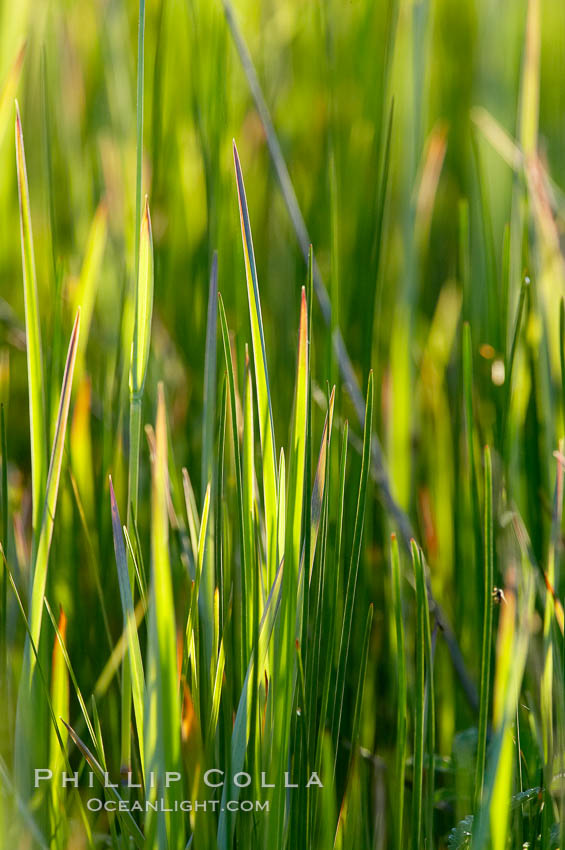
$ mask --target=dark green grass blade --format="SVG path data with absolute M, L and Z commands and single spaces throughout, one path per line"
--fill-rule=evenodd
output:
M 130 664 L 133 698 L 142 770 L 145 764 L 143 728 L 144 730 L 144 715 L 145 681 L 138 634 L 135 619 L 133 599 L 129 576 L 127 556 L 122 531 L 122 527 L 112 481 L 110 477 L 110 495 L 115 556 L 116 560 L 124 626 L 127 635 Z
M 370 371 L 368 382 L 361 471 L 351 558 L 347 582 L 347 586 L 344 609 L 344 616 L 341 631 L 336 693 L 332 722 L 332 733 L 334 738 L 336 750 L 336 761 L 334 765 L 334 776 L 336 768 L 340 734 L 341 728 L 346 676 L 351 638 L 351 631 L 356 590 L 358 570 L 361 554 L 366 495 L 370 461 L 373 405 L 373 375 Z
M 395 838 L 397 850 L 402 850 L 403 846 L 402 841 L 404 802 L 404 787 L 405 765 L 407 730 L 406 703 L 407 699 L 406 664 L 404 642 L 404 626 L 403 621 L 400 564 L 398 546 L 396 535 L 392 535 L 391 544 L 392 596 L 395 620 L 396 640 L 396 667 L 398 687 L 397 692 L 397 733 L 395 767 L 396 802 L 395 809 Z
M 412 850 L 419 850 L 423 846 L 422 841 L 423 778 L 425 735 L 425 668 L 427 599 L 424 570 L 421 553 L 417 545 L 413 540 L 412 555 L 416 586 L 416 676 L 414 694 L 414 754 L 412 804 Z

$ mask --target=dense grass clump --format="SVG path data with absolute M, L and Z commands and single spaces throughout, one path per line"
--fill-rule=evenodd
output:
M 1 4 L 0 55 L 0 274 L 0 498 L 0 847 L 262 848 L 471 848 L 565 848 L 565 682 L 563 534 L 565 455 L 565 284 L 561 64 L 564 12 L 558 3 L 529 0 L 494 11 L 491 2 L 400 3 L 199 2 Z

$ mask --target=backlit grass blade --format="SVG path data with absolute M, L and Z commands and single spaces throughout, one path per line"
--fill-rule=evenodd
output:
M 398 850 L 402 850 L 403 846 L 402 841 L 404 802 L 404 786 L 407 728 L 406 705 L 407 701 L 406 664 L 404 642 L 404 627 L 403 622 L 400 565 L 397 538 L 393 533 L 391 541 L 392 595 L 395 622 L 396 644 L 397 710 L 397 732 L 395 766 L 395 783 L 396 793 L 395 820 L 395 845 Z
M 45 411 L 44 378 L 38 296 L 31 217 L 30 203 L 23 135 L 19 109 L 16 102 L 16 119 L 15 126 L 16 156 L 20 217 L 20 226 L 26 329 L 27 366 L 30 421 L 32 486 L 32 525 L 35 536 L 39 534 L 41 521 L 47 465 L 47 437 Z M 37 536 L 34 543 L 37 547 Z
M 57 847 L 63 848 L 66 842 L 68 829 L 65 817 L 64 793 L 61 789 L 61 779 L 64 766 L 64 762 L 55 730 L 51 730 L 49 748 L 49 767 L 52 772 L 51 794 L 52 810 L 51 832 L 55 837 L 55 842 Z M 54 714 L 56 718 L 69 717 L 69 687 L 68 674 L 57 636 L 54 642 L 51 667 L 51 700 Z M 61 608 L 59 618 L 58 630 L 63 642 L 65 642 L 67 620 L 63 609 Z M 60 730 L 62 740 L 65 745 L 68 731 L 61 725 Z
M 255 586 L 253 566 L 255 562 L 254 551 L 254 521 L 255 499 L 254 489 L 255 481 L 254 452 L 254 413 L 252 377 L 247 348 L 246 349 L 246 363 L 244 405 L 243 450 L 243 466 L 242 470 L 244 535 L 243 544 L 246 550 L 244 564 L 246 570 L 245 583 L 248 599 L 255 599 L 255 594 L 260 589 Z M 252 618 L 249 618 L 246 640 L 244 662 L 247 663 L 252 645 Z
M 111 478 L 109 479 L 114 547 L 123 615 L 124 627 L 127 635 L 130 664 L 133 698 L 142 770 L 144 771 L 145 762 L 144 747 L 144 715 L 145 681 L 138 633 L 135 618 L 132 593 L 129 577 L 127 556 L 122 533 L 122 527 Z
M 129 376 L 130 392 L 129 442 L 127 525 L 131 533 L 137 520 L 142 402 L 150 347 L 153 303 L 154 273 L 152 231 L 148 200 L 146 195 L 143 217 L 138 241 L 139 249 L 136 265 L 137 277 L 135 295 L 134 325 Z M 123 767 L 129 768 L 130 761 L 131 675 L 129 656 L 124 659 L 122 696 L 122 727 L 121 758 Z M 142 32 L 144 3 L 140 2 L 140 33 L 142 58 L 143 36 Z M 131 590 L 134 586 L 133 565 L 129 564 L 128 568 Z M 138 156 L 140 156 L 139 145 L 141 141 L 138 137 Z M 138 122 L 140 108 L 138 102 Z M 144 64 L 141 57 L 141 68 Z M 141 104 L 141 117 L 143 109 Z
M 178 770 L 180 754 L 180 704 L 176 646 L 175 611 L 169 552 L 167 434 L 164 391 L 161 383 L 158 389 L 157 415 L 155 433 L 156 443 L 152 474 L 152 513 L 151 530 L 152 576 L 149 603 L 148 644 L 146 674 L 146 696 L 144 737 L 146 757 L 146 775 L 153 771 L 161 777 L 158 787 L 147 789 L 148 799 L 152 800 L 161 795 L 168 804 L 179 793 L 180 783 L 173 789 L 163 787 L 165 772 Z M 147 841 L 154 841 L 154 847 L 176 850 L 182 845 L 178 819 L 161 810 L 154 819 L 151 811 L 147 819 Z
M 217 339 L 217 311 L 218 289 L 218 254 L 214 251 L 209 285 L 204 372 L 204 404 L 202 426 L 202 494 L 204 494 L 207 482 L 212 480 L 215 412 L 216 398 L 216 361 Z
M 103 261 L 108 229 L 108 211 L 105 204 L 101 203 L 98 207 L 93 218 L 88 234 L 84 259 L 74 299 L 75 309 L 80 305 L 81 309 L 82 334 L 77 357 L 77 382 L 79 382 L 84 368 L 84 357 L 89 335 Z
M 217 342 L 217 253 L 214 252 L 209 284 L 204 374 L 204 404 L 202 424 L 202 463 L 201 490 L 204 497 L 208 482 L 212 482 L 215 491 L 216 485 L 216 473 L 213 455 L 215 436 L 216 402 L 216 364 Z M 215 547 L 214 522 L 210 522 L 210 528 L 212 532 L 209 537 L 202 572 L 202 583 L 199 600 L 201 616 L 205 664 L 210 664 L 214 656 L 212 651 L 213 629 L 213 603 L 215 584 Z
M 279 720 L 276 725 L 274 739 L 274 750 L 279 759 L 278 770 L 283 772 L 289 744 L 293 694 L 295 679 L 293 673 L 296 656 L 297 618 L 300 614 L 301 602 L 297 592 L 301 549 L 301 537 L 303 513 L 308 392 L 308 314 L 305 290 L 302 287 L 295 393 L 288 467 L 288 488 L 286 494 L 287 503 L 284 509 L 285 492 L 279 484 L 279 501 L 285 513 L 285 540 L 284 544 L 285 574 L 283 578 L 280 625 L 275 643 L 275 676 L 278 683 L 274 697 L 274 711 Z M 275 793 L 275 809 L 269 825 L 269 843 L 282 840 L 284 792 L 279 788 Z M 303 582 L 303 592 L 306 593 L 307 582 Z M 278 840 L 273 836 L 278 832 Z
M 481 801 L 483 790 L 489 703 L 492 638 L 493 545 L 492 484 L 492 471 L 490 451 L 487 445 L 484 452 L 484 496 L 485 500 L 484 519 L 485 551 L 483 577 L 483 606 L 480 707 L 475 783 L 475 806 L 477 810 Z
M 148 200 L 146 195 L 139 242 L 139 268 L 136 291 L 134 329 L 132 348 L 130 380 L 130 390 L 133 398 L 137 399 L 142 395 L 145 382 L 150 348 L 154 282 L 153 243 L 151 221 Z
M 276 510 L 277 500 L 276 451 L 264 336 L 259 292 L 251 229 L 241 168 L 236 146 L 234 141 L 233 150 L 238 196 L 250 318 L 254 361 L 260 434 L 263 462 L 263 478 L 267 544 L 268 577 L 271 584 L 274 579 L 276 564 Z
M 236 482 L 236 492 L 239 532 L 242 546 L 241 567 L 242 624 L 241 648 L 239 654 L 242 673 L 244 668 L 242 655 L 243 647 L 247 644 L 245 623 L 246 605 L 244 601 L 248 599 L 247 577 L 251 568 L 247 561 L 250 554 L 251 544 L 247 537 L 246 530 L 246 524 L 244 515 L 243 486 L 240 455 L 239 436 L 237 422 L 236 395 L 234 372 L 226 315 L 221 294 L 218 294 L 218 305 L 228 383 L 231 417 L 231 424 Z

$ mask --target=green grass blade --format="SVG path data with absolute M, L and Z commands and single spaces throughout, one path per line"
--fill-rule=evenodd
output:
M 492 491 L 492 471 L 490 451 L 487 445 L 484 454 L 484 482 L 485 504 L 484 518 L 485 550 L 483 577 L 483 612 L 481 668 L 480 708 L 475 783 L 475 808 L 478 809 L 482 799 L 486 753 L 486 746 L 488 719 L 492 641 L 492 601 L 493 579 L 493 536 Z
M 248 667 L 233 727 L 231 742 L 231 776 L 227 777 L 223 787 L 221 809 L 218 830 L 218 842 L 219 850 L 228 850 L 232 845 L 234 824 L 233 819 L 226 811 L 226 800 L 238 800 L 240 789 L 233 783 L 233 777 L 243 769 L 250 730 L 251 705 L 252 695 L 251 681 L 256 663 L 259 671 L 263 668 L 271 636 L 279 608 L 284 568 L 282 561 L 267 600 L 259 628 L 257 660 L 253 655 Z
M 242 614 L 247 611 L 248 590 L 246 581 L 251 566 L 247 560 L 250 554 L 250 542 L 247 538 L 244 511 L 244 500 L 240 453 L 239 436 L 237 422 L 236 393 L 234 371 L 226 316 L 221 294 L 218 294 L 218 307 L 228 381 L 230 403 L 232 434 L 236 480 L 236 491 L 239 531 L 242 545 L 241 572 Z M 240 640 L 239 663 L 243 672 L 244 667 L 245 625 L 242 621 L 242 633 Z
M 41 333 L 29 193 L 23 135 L 19 109 L 16 102 L 16 121 L 15 125 L 16 155 L 20 215 L 20 226 L 26 329 L 27 363 L 29 395 L 32 483 L 32 524 L 36 546 L 40 529 L 47 465 L 47 439 Z
M 139 239 L 139 257 L 135 304 L 135 310 L 130 379 L 130 389 L 133 399 L 142 396 L 146 377 L 150 346 L 153 303 L 154 279 L 153 245 L 151 221 L 148 200 L 146 195 L 144 210 Z
M 263 327 L 259 292 L 252 237 L 244 184 L 238 153 L 234 141 L 233 150 L 238 196 L 250 318 L 254 361 L 260 436 L 263 461 L 263 480 L 266 522 L 268 573 L 269 582 L 272 583 L 276 566 L 276 513 L 277 499 L 276 450 Z
M 175 789 L 162 787 L 165 771 L 178 771 L 180 755 L 180 704 L 177 668 L 175 611 L 169 552 L 168 490 L 167 433 L 164 391 L 160 383 L 158 390 L 157 415 L 155 433 L 156 440 L 152 479 L 152 515 L 151 530 L 152 576 L 149 604 L 149 610 L 145 720 L 144 736 L 146 757 L 146 775 L 153 771 L 161 777 L 160 787 L 148 789 L 148 799 L 155 799 L 158 794 L 170 805 L 173 796 L 179 793 L 180 783 Z M 157 812 L 155 824 L 152 811 L 147 818 L 147 840 L 156 840 L 155 847 L 176 850 L 182 845 L 178 819 L 161 810 Z
M 396 790 L 395 823 L 395 847 L 399 850 L 403 847 L 402 841 L 404 802 L 404 786 L 407 728 L 407 704 L 406 663 L 405 655 L 400 566 L 398 546 L 396 535 L 392 534 L 391 540 L 392 597 L 395 621 L 396 643 L 396 669 L 398 686 L 397 695 L 397 734 L 395 764 L 395 786 Z
M 416 633 L 415 637 L 416 655 L 416 675 L 414 697 L 414 753 L 412 807 L 412 850 L 419 850 L 423 846 L 422 839 L 423 775 L 424 761 L 425 701 L 425 673 L 427 598 L 426 585 L 423 564 L 420 551 L 415 541 L 412 543 L 412 558 L 415 576 L 416 592 Z
M 202 496 L 204 496 L 207 484 L 212 478 L 213 463 L 214 431 L 216 396 L 216 363 L 217 341 L 217 311 L 218 289 L 218 254 L 214 251 L 210 275 L 204 368 L 204 401 L 202 427 Z
M 124 829 L 132 839 L 136 847 L 142 850 L 147 846 L 143 834 L 136 823 L 131 813 L 127 809 L 121 810 L 120 805 L 122 798 L 112 785 L 106 789 L 109 797 L 117 803 L 116 809 L 117 815 Z M 103 768 L 97 760 L 94 755 L 76 733 L 72 727 L 63 720 L 70 736 L 84 758 L 91 768 L 96 777 L 103 786 L 106 784 L 106 774 Z
M 34 643 L 38 646 L 41 628 L 43 605 L 49 555 L 54 525 L 60 476 L 70 401 L 74 366 L 79 335 L 80 310 L 76 317 L 70 341 L 61 392 L 57 424 L 48 475 L 45 502 L 31 590 L 30 619 L 30 629 Z M 28 661 L 25 665 L 26 675 L 22 676 L 23 698 L 27 687 L 29 687 L 33 673 L 34 663 L 27 648 L 26 654 Z
M 122 533 L 122 527 L 112 481 L 110 476 L 110 497 L 111 505 L 113 538 L 124 624 L 124 628 L 127 634 L 132 686 L 133 699 L 142 769 L 144 771 L 145 762 L 143 733 L 144 727 L 144 715 L 145 681 L 138 633 L 136 625 L 133 601 L 129 577 L 127 556 Z
M 334 776 L 336 768 L 339 744 L 345 688 L 345 679 L 348 662 L 354 606 L 358 572 L 361 554 L 367 486 L 370 462 L 373 406 L 373 374 L 371 370 L 368 381 L 361 470 L 351 558 L 348 576 L 340 643 L 336 693 L 332 722 L 332 729 L 336 750 L 336 762 L 334 766 Z

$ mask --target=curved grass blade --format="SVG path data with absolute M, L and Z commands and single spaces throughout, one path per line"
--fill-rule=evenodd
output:
M 273 583 L 276 561 L 276 515 L 277 497 L 276 454 L 274 430 L 261 309 L 257 276 L 250 223 L 242 173 L 236 146 L 234 141 L 233 150 L 238 196 L 243 249 L 245 265 L 254 361 L 260 436 L 263 462 L 263 479 L 266 523 L 268 575 L 269 583 Z
M 47 462 L 47 439 L 41 335 L 30 204 L 23 135 L 18 103 L 16 102 L 15 138 L 20 218 L 20 226 L 26 331 L 27 365 L 29 393 L 32 487 L 32 525 L 34 533 L 34 546 L 37 547 L 37 536 L 40 530 Z

